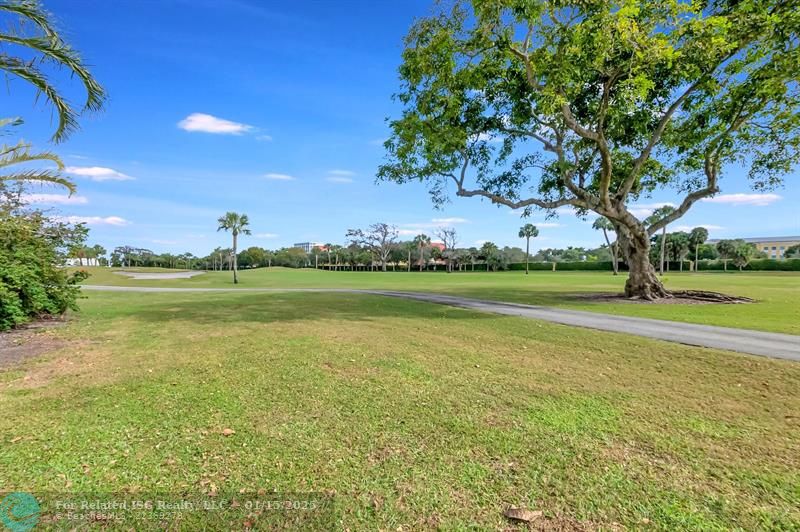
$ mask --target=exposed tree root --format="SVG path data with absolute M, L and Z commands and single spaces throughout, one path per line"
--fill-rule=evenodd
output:
M 739 296 L 732 296 L 716 292 L 696 290 L 682 290 L 670 292 L 671 297 L 676 297 L 701 301 L 724 303 L 750 303 L 755 301 L 751 298 Z

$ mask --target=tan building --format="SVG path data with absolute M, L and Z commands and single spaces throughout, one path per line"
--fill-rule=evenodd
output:
M 792 246 L 800 244 L 800 236 L 789 236 L 785 237 L 766 237 L 742 238 L 743 241 L 754 244 L 758 250 L 764 252 L 768 258 L 775 259 L 783 259 L 785 250 Z M 709 240 L 709 244 L 714 244 L 720 240 Z

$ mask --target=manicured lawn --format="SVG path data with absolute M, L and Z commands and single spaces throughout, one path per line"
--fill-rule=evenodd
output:
M 501 515 L 510 504 L 545 512 L 538 525 L 561 527 L 683 529 L 790 529 L 800 527 L 800 364 L 376 296 L 327 293 L 90 293 L 70 325 L 44 333 L 71 342 L 64 348 L 0 373 L 0 485 L 6 490 L 149 493 L 157 492 L 196 496 L 267 492 L 322 492 L 331 501 L 325 529 L 495 529 L 514 526 Z M 412 289 L 432 289 L 445 282 L 449 292 L 511 298 L 515 286 L 530 287 L 516 297 L 551 302 L 555 296 L 543 289 L 556 279 L 576 279 L 579 291 L 617 286 L 620 281 L 593 275 L 566 277 L 487 275 L 478 288 L 464 284 L 470 277 L 433 275 L 413 277 Z M 337 274 L 274 271 L 243 273 L 244 286 L 307 282 L 312 285 Z M 745 290 L 749 276 L 706 276 Z M 223 529 L 262 522 L 239 515 Z M 362 274 L 370 283 L 394 282 L 392 276 Z M 177 284 L 223 283 L 214 275 Z M 775 280 L 796 281 L 798 277 L 764 276 L 777 294 Z M 343 285 L 356 275 L 334 277 Z
M 585 298 L 587 294 L 623 292 L 625 275 L 615 277 L 605 272 L 533 272 L 525 277 L 524 272 L 468 273 L 338 272 L 276 268 L 242 271 L 240 285 L 233 285 L 230 272 L 212 272 L 189 279 L 171 280 L 133 280 L 101 268 L 91 268 L 92 276 L 87 283 L 135 286 L 207 287 L 340 288 L 380 288 L 402 290 L 431 291 L 494 300 L 565 307 L 602 312 L 705 324 L 800 334 L 800 273 L 786 272 L 737 272 L 669 273 L 663 278 L 669 289 L 686 289 L 709 290 L 754 298 L 757 303 L 744 305 L 707 304 L 703 305 L 671 304 L 643 304 L 639 303 L 592 301 Z

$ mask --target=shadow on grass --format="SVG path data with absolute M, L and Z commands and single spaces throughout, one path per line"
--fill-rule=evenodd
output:
M 187 295 L 181 294 L 159 295 L 154 298 L 152 294 L 138 294 L 134 297 L 127 296 L 125 306 L 115 306 L 114 314 L 133 317 L 144 322 L 163 323 L 169 321 L 186 321 L 198 324 L 251 323 L 267 323 L 327 320 L 370 321 L 388 318 L 431 319 L 456 319 L 467 320 L 494 318 L 498 316 L 436 304 L 368 294 L 302 292 L 304 293 L 247 293 L 203 294 Z

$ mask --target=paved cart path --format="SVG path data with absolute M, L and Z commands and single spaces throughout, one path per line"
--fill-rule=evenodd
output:
M 516 316 L 587 328 L 630 334 L 690 345 L 735 351 L 756 355 L 800 361 L 800 336 L 724 327 L 625 316 L 541 306 L 490 301 L 431 293 L 361 289 L 289 288 L 183 288 L 83 285 L 82 289 L 93 290 L 131 292 L 332 292 L 368 294 L 417 300 L 492 313 Z

